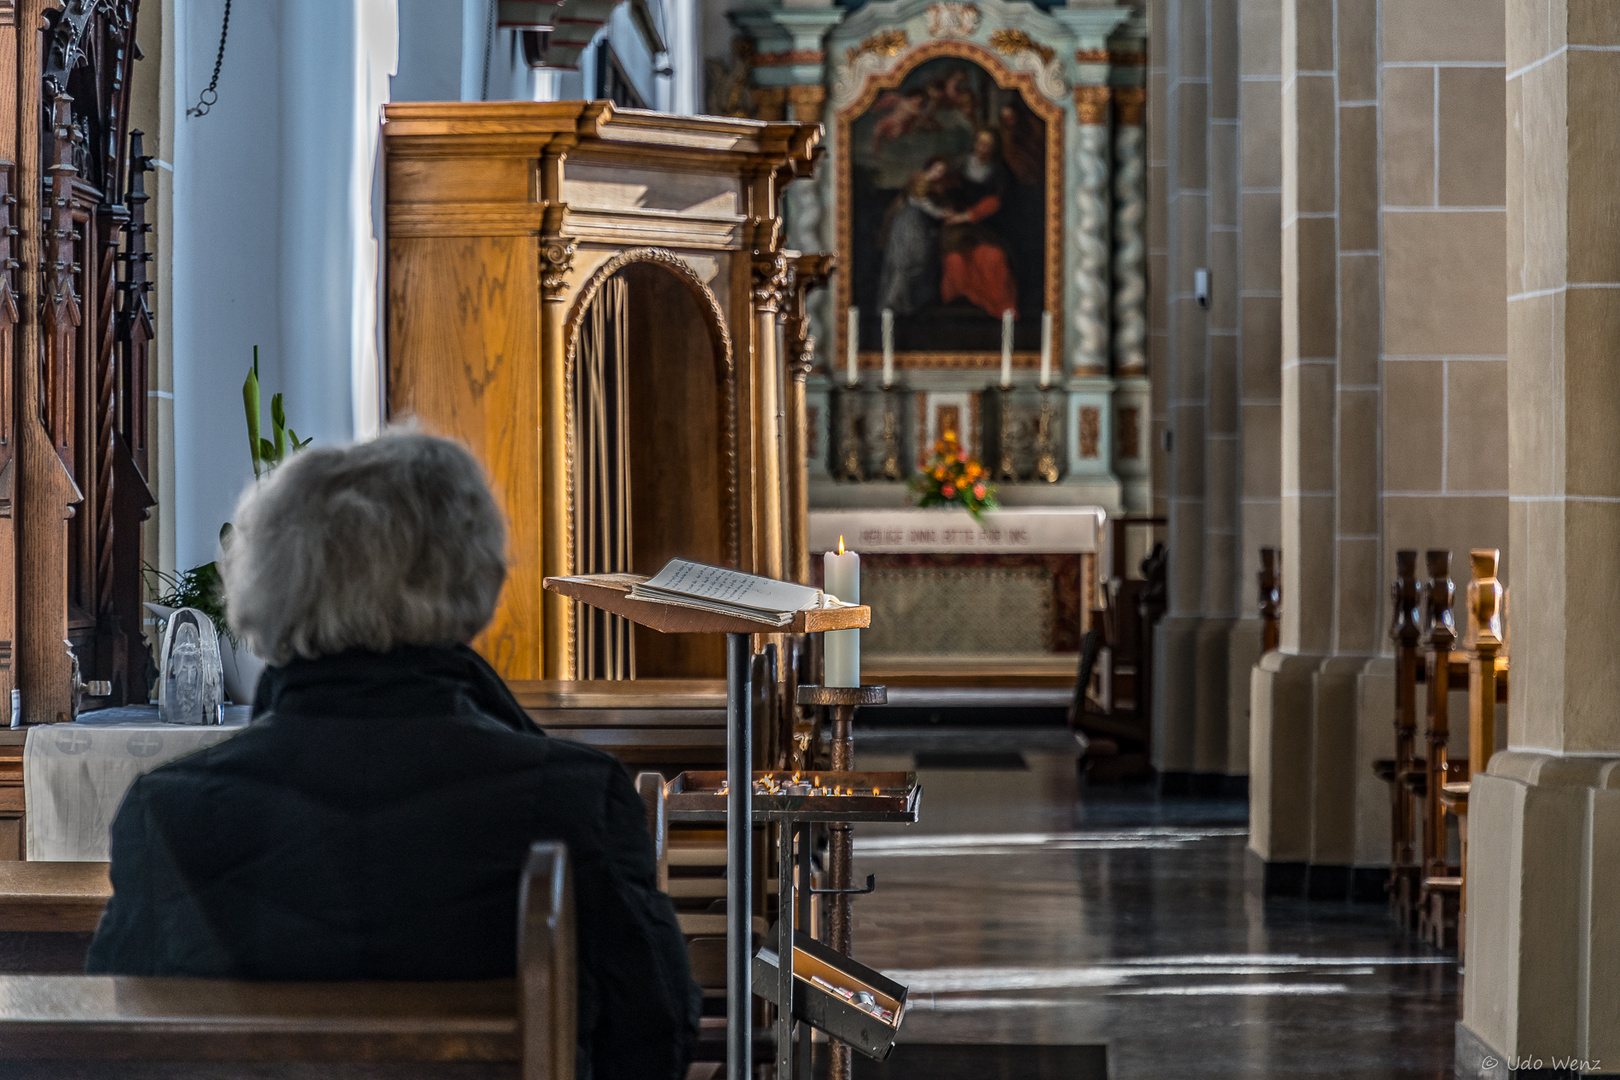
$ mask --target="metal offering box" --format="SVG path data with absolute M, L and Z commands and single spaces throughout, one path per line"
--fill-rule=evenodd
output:
M 794 931 L 792 1016 L 842 1041 L 874 1060 L 884 1060 L 892 1049 L 906 1009 L 907 988 L 880 973 L 838 953 L 800 931 Z M 778 994 L 778 952 L 765 946 L 756 952 L 753 963 L 754 992 L 776 1005 Z M 876 1006 L 887 1012 L 887 1018 L 854 1002 L 853 995 L 869 994 Z M 775 941 L 778 933 L 773 927 L 765 939 Z
M 757 771 L 753 774 L 755 789 L 752 804 L 753 818 L 787 822 L 820 821 L 916 822 L 921 792 L 914 772 Z M 671 821 L 725 821 L 725 773 L 718 771 L 687 771 L 676 776 L 666 787 L 667 808 Z

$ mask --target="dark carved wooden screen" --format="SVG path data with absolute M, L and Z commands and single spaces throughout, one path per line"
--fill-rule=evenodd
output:
M 87 677 L 112 681 L 112 703 L 146 700 L 149 657 L 141 635 L 141 524 L 153 502 L 146 481 L 147 346 L 153 335 L 146 293 L 145 158 L 131 162 L 127 114 L 138 0 L 68 0 L 62 7 L 40 13 L 39 138 L 42 275 L 38 358 L 16 355 L 15 363 L 38 362 L 39 416 L 64 476 L 24 478 L 24 484 L 50 484 L 63 504 L 74 504 L 66 523 L 65 574 L 66 635 Z M 49 514 L 41 511 L 17 521 L 20 580 L 29 578 L 32 563 L 53 561 L 51 538 L 27 534 L 52 528 Z M 18 3 L 19 16 L 39 10 L 38 0 Z M 32 403 L 16 401 L 19 418 Z

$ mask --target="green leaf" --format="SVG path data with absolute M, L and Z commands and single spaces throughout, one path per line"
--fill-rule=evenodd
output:
M 260 394 L 257 370 L 257 347 L 255 347 L 255 356 L 254 367 L 250 371 L 243 386 L 243 398 L 246 417 L 248 437 L 253 467 L 256 479 L 262 474 L 263 466 L 261 455 L 260 418 Z
M 274 448 L 269 440 L 260 438 L 260 457 L 265 463 L 267 470 L 274 467 L 277 462 L 274 456 Z
M 286 438 L 287 432 L 282 394 L 278 393 L 272 396 L 271 407 L 271 413 L 274 441 L 274 454 L 273 463 L 279 465 L 285 459 L 287 452 Z

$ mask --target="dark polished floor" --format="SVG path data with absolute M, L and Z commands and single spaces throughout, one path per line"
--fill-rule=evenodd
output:
M 1109 1075 L 1116 1080 L 1249 1077 L 1436 1078 L 1450 1075 L 1459 982 L 1453 960 L 1394 931 L 1381 905 L 1261 899 L 1245 882 L 1246 803 L 1155 797 L 1143 789 L 1095 788 L 1077 793 L 1071 757 L 1049 752 L 1050 744 L 1023 752 L 1024 769 L 971 767 L 965 756 L 940 769 L 921 769 L 923 821 L 912 827 L 858 826 L 856 872 L 877 874 L 878 892 L 856 900 L 855 955 L 912 988 L 901 1042 L 1108 1044 Z M 876 738 L 856 745 L 859 768 L 910 768 L 895 739 Z M 1006 764 L 1005 752 L 986 763 Z

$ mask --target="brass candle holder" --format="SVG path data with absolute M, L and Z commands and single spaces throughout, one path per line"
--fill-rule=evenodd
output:
M 1049 392 L 1043 387 L 1041 391 L 1041 405 L 1036 434 L 1036 459 L 1035 473 L 1039 478 L 1049 483 L 1055 483 L 1059 478 L 1059 469 L 1056 443 L 1053 432 L 1053 409 Z
M 1012 431 L 1013 427 L 1011 395 L 1011 387 L 1005 385 L 1000 388 L 1000 421 L 999 456 L 995 478 L 999 481 L 1016 481 L 1020 479 L 1017 471 L 1012 449 Z
M 901 463 L 899 420 L 897 402 L 897 393 L 892 386 L 885 386 L 884 390 L 883 403 L 883 456 L 882 475 L 885 480 L 897 481 L 905 479 L 905 471 Z
M 840 411 L 840 434 L 837 453 L 838 467 L 838 479 L 858 482 L 864 480 L 863 450 L 857 406 L 859 390 L 857 384 L 848 384 L 843 391 L 843 407 Z

